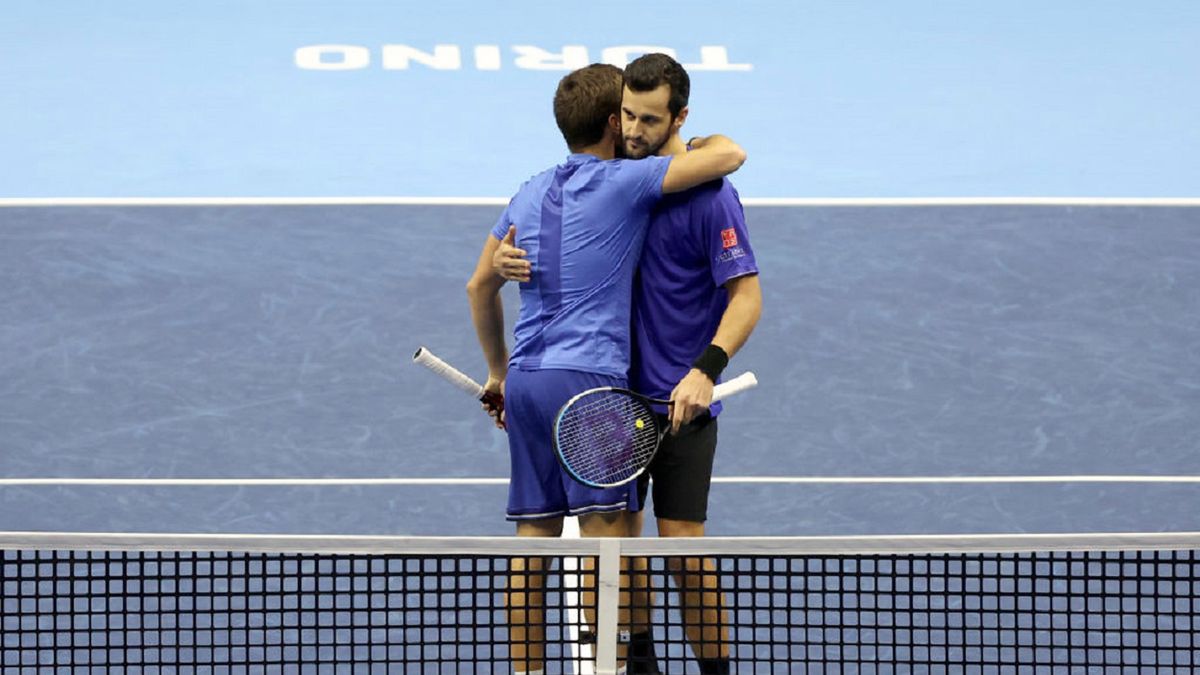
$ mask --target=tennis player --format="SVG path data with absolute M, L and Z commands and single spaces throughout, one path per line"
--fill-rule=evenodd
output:
M 643 497 L 652 478 L 654 511 L 660 537 L 699 537 L 705 534 L 708 498 L 717 441 L 717 418 L 722 404 L 711 402 L 713 390 L 730 358 L 744 345 L 761 315 L 762 299 L 757 267 L 738 193 L 729 180 L 724 178 L 663 199 L 654 212 L 634 287 L 634 348 L 630 380 L 634 390 L 651 397 L 672 400 L 671 429 L 639 484 Z M 626 156 L 686 156 L 689 146 L 679 134 L 688 114 L 690 79 L 684 68 L 666 54 L 646 54 L 626 66 L 622 121 Z M 728 616 L 723 608 L 715 574 L 700 574 L 701 564 L 711 573 L 716 565 L 708 559 L 673 560 L 688 572 L 675 575 L 682 592 L 686 632 L 703 675 L 730 673 Z M 689 144 L 694 151 L 702 147 L 702 138 Z
M 630 519 L 621 512 L 640 509 L 637 485 L 602 490 L 584 487 L 566 475 L 558 465 L 552 445 L 552 421 L 559 408 L 575 393 L 598 386 L 628 386 L 633 275 L 642 251 L 652 207 L 666 194 L 682 191 L 734 172 L 745 160 L 745 152 L 729 139 L 711 136 L 699 150 L 679 157 L 649 157 L 639 160 L 615 160 L 621 139 L 620 114 L 623 80 L 620 68 L 596 64 L 570 73 L 560 81 L 554 99 L 554 117 L 571 153 L 564 162 L 529 179 L 517 192 L 487 238 L 467 289 L 475 328 L 490 371 L 485 389 L 504 393 L 511 462 L 508 518 L 516 522 L 517 536 L 560 536 L 565 515 L 578 515 L 582 536 L 631 536 Z M 538 570 L 517 570 L 508 600 L 512 659 L 515 672 L 537 673 L 544 667 L 543 625 Z M 518 233 L 514 243 L 527 252 L 538 271 L 520 286 L 520 309 L 510 356 L 504 338 L 503 305 L 499 292 L 506 279 L 493 271 L 493 256 L 514 224 Z
M 668 417 L 672 432 L 664 437 L 654 460 L 639 483 L 639 504 L 650 487 L 660 537 L 698 537 L 704 534 L 721 403 L 711 403 L 713 389 L 728 361 L 745 343 L 761 315 L 762 300 L 758 272 L 737 190 L 724 178 L 663 199 L 654 210 L 633 290 L 633 354 L 630 381 L 634 390 L 647 396 L 675 401 L 671 409 L 659 412 Z M 682 157 L 703 147 L 703 138 L 685 144 L 680 133 L 687 116 L 691 81 L 685 69 L 668 55 L 647 54 L 631 62 L 624 71 L 625 87 L 622 106 L 623 150 L 627 158 L 637 159 L 650 156 Z M 675 576 L 682 595 L 688 637 L 703 674 L 730 672 L 728 621 L 713 574 L 701 574 L 699 570 L 716 571 L 711 560 L 671 561 L 679 567 Z M 492 263 L 504 277 L 526 279 L 531 267 L 518 248 L 502 244 Z M 642 653 L 652 653 L 653 647 L 634 645 Z

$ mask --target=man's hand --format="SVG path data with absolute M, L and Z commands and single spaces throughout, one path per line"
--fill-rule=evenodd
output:
M 515 247 L 516 226 L 510 226 L 509 230 L 497 249 L 493 256 L 493 270 L 500 276 L 507 280 L 522 282 L 530 282 L 531 274 L 531 265 L 525 258 L 527 251 Z
M 492 417 L 497 428 L 504 430 L 506 427 L 505 415 L 503 407 L 503 399 L 505 387 L 504 380 L 489 376 L 488 380 L 484 386 L 485 396 L 491 394 L 499 397 L 501 404 L 499 408 L 491 404 L 486 400 L 481 403 L 482 408 L 488 415 Z
M 677 385 L 671 395 L 672 405 L 670 411 L 671 433 L 676 434 L 682 426 L 690 422 L 699 415 L 707 411 L 712 399 L 714 384 L 704 373 L 694 367 Z

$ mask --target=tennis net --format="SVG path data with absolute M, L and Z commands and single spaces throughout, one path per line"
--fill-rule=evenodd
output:
M 545 637 L 533 640 L 545 651 L 546 673 L 614 673 L 630 636 L 642 629 L 624 623 L 629 604 L 645 603 L 658 666 L 666 673 L 697 673 L 697 656 L 729 657 L 734 673 L 854 672 L 1193 672 L 1200 664 L 1199 533 L 1139 535 L 1042 535 L 660 539 L 541 539 L 1 533 L 0 666 L 4 672 L 308 672 L 511 673 L 511 651 L 534 619 L 509 616 L 516 585 L 544 590 Z M 650 595 L 623 592 L 622 560 L 636 571 L 633 586 L 650 588 Z

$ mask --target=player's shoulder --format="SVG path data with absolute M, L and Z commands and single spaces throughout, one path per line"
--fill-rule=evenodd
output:
M 693 205 L 700 207 L 711 207 L 719 205 L 729 206 L 734 205 L 740 206 L 740 196 L 733 184 L 727 176 L 722 178 L 707 182 L 690 190 L 688 194 Z
M 553 165 L 542 170 L 531 176 L 523 183 L 522 188 L 529 186 L 540 186 L 548 183 L 552 181 L 560 165 Z
M 540 195 L 552 181 L 557 168 L 556 166 L 552 166 L 531 176 L 522 182 L 510 202 L 532 197 L 537 193 Z
M 633 159 L 621 158 L 596 161 L 586 176 L 586 181 L 590 184 L 597 185 L 597 189 L 606 193 L 618 194 L 624 193 L 625 198 L 629 196 L 631 190 L 637 190 L 639 194 L 651 181 L 659 180 L 665 169 L 665 159 L 660 157 L 650 157 L 641 159 Z

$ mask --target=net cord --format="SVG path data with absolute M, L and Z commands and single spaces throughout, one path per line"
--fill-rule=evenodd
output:
M 523 537 L 429 537 L 353 535 L 126 533 L 0 531 L 0 549 L 164 551 L 233 551 L 279 553 L 376 554 L 468 554 L 527 555 L 531 554 L 597 556 L 606 542 L 617 542 L 621 556 L 697 555 L 736 555 L 909 554 L 955 552 L 1025 552 L 1091 550 L 1147 550 L 1200 549 L 1200 532 L 976 534 L 762 537 L 747 536 L 688 539 L 658 538 L 544 538 L 533 542 Z

